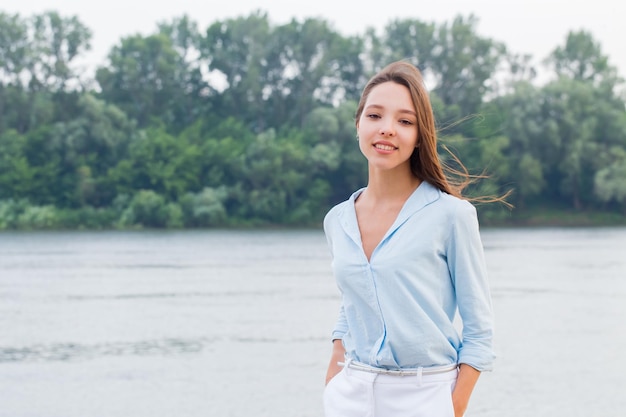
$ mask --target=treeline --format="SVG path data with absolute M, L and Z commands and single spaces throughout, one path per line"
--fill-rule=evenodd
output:
M 51 12 L 29 17 L 0 13 L 0 229 L 147 227 L 193 227 L 318 224 L 329 207 L 366 183 L 366 164 L 355 141 L 354 114 L 359 93 L 370 75 L 393 60 L 406 59 L 421 67 L 431 90 L 443 144 L 458 156 L 473 173 L 481 174 L 485 168 L 490 177 L 477 182 L 470 191 L 478 195 L 503 193 L 513 189 L 509 201 L 517 207 L 513 212 L 498 205 L 479 206 L 484 221 L 513 220 L 530 211 L 548 208 L 581 212 L 594 211 L 626 216 L 626 114 L 622 80 L 590 33 L 574 31 L 545 60 L 542 70 L 551 80 L 539 86 L 531 57 L 514 54 L 501 42 L 478 35 L 476 17 L 462 17 L 440 24 L 413 19 L 391 20 L 381 32 L 370 28 L 359 35 L 343 36 L 324 19 L 304 19 L 276 26 L 264 12 L 215 22 L 203 30 L 187 16 L 158 24 L 154 34 L 129 36 L 119 40 L 92 77 L 80 66 L 93 34 L 78 19 Z M 442 148 L 442 157 L 452 162 Z

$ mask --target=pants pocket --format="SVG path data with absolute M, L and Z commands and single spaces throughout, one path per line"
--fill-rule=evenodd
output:
M 324 394 L 332 387 L 330 386 L 334 385 L 338 378 L 342 377 L 343 372 L 344 374 L 345 368 L 341 368 L 343 369 L 333 377 L 328 382 L 324 388 Z

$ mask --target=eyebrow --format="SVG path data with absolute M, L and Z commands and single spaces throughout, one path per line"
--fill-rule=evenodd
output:
M 406 113 L 411 115 L 415 117 L 417 117 L 417 115 L 414 111 L 406 109 L 400 109 L 399 112 L 402 113 Z M 371 104 L 366 107 L 366 109 L 374 108 L 377 109 L 384 109 L 384 106 L 376 104 Z

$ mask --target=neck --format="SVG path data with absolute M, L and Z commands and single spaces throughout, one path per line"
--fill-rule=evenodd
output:
M 394 170 L 377 170 L 370 167 L 369 172 L 367 191 L 368 195 L 372 198 L 381 199 L 392 199 L 397 198 L 406 199 L 420 184 L 422 181 L 413 175 L 409 168 L 400 167 Z

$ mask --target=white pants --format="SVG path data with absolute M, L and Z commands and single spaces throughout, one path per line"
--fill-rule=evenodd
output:
M 402 376 L 378 374 L 352 369 L 346 367 L 329 382 L 324 391 L 324 403 L 325 417 L 454 417 L 454 412 L 451 394 L 454 388 L 458 372 L 457 369 L 443 373 L 415 376 Z

